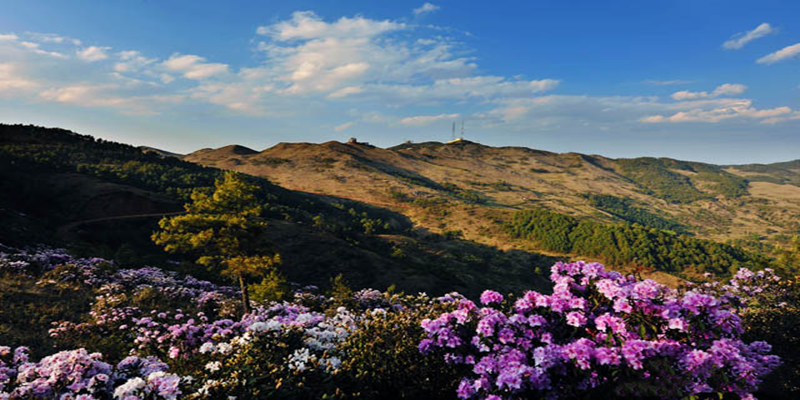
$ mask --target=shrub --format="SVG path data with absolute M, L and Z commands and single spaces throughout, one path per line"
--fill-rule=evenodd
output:
M 709 295 L 691 291 L 681 294 L 650 280 L 641 281 L 612 272 L 606 272 L 601 264 L 580 262 L 571 264 L 558 263 L 552 267 L 551 279 L 555 284 L 552 296 L 531 291 L 515 301 L 488 290 L 480 298 L 483 308 L 468 300 L 461 300 L 456 311 L 443 313 L 438 318 L 425 320 L 422 325 L 430 337 L 419 344 L 423 354 L 439 348 L 445 352 L 444 359 L 453 364 L 470 366 L 472 370 L 462 378 L 457 390 L 459 398 L 540 397 L 551 398 L 655 396 L 662 397 L 681 397 L 706 393 L 731 393 L 748 398 L 764 376 L 779 364 L 778 356 L 770 355 L 771 346 L 764 342 L 743 343 L 740 338 L 742 328 L 732 306 Z

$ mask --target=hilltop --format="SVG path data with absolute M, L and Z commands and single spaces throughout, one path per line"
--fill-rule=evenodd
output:
M 766 165 L 720 165 L 651 157 L 620 159 L 575 153 L 555 153 L 521 147 L 492 147 L 468 141 L 452 144 L 433 142 L 403 144 L 386 149 L 364 144 L 329 141 L 324 143 L 280 143 L 262 151 L 233 152 L 234 145 L 214 150 L 206 149 L 186 155 L 183 160 L 263 177 L 290 189 L 351 198 L 378 205 L 394 205 L 393 209 L 410 217 L 414 222 L 434 231 L 461 230 L 470 239 L 499 246 L 507 240 L 496 240 L 495 222 L 520 209 L 543 208 L 569 215 L 604 222 L 629 222 L 691 234 L 697 237 L 723 241 L 731 240 L 756 246 L 779 243 L 789 235 L 800 233 L 800 160 Z M 446 203 L 447 216 L 436 207 Z

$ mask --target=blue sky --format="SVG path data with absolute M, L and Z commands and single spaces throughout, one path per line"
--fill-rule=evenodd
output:
M 453 120 L 465 121 L 467 138 L 491 145 L 516 145 L 560 152 L 571 151 L 615 157 L 660 156 L 720 163 L 774 162 L 800 158 L 800 1 L 432 1 L 235 1 L 80 1 L 3 0 L 0 4 L 0 121 L 62 127 L 108 139 L 180 152 L 237 143 L 261 150 L 280 142 L 344 140 L 352 136 L 384 147 L 409 141 L 448 140 Z

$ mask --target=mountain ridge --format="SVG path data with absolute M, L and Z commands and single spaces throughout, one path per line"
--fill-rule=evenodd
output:
M 575 216 L 613 222 L 621 219 L 593 205 L 592 195 L 600 195 L 630 198 L 635 206 L 689 227 L 688 233 L 715 240 L 743 240 L 755 234 L 771 244 L 775 236 L 795 234 L 800 227 L 793 221 L 800 220 L 800 160 L 766 164 L 719 165 L 661 157 L 616 158 L 572 152 L 558 153 L 518 146 L 495 147 L 469 141 L 450 144 L 439 142 L 405 143 L 385 148 L 354 142 L 347 143 L 329 141 L 322 143 L 279 143 L 255 154 L 232 157 L 220 152 L 189 153 L 182 159 L 204 165 L 233 170 L 267 178 L 291 189 L 356 198 L 369 203 L 449 201 L 453 210 L 477 213 L 465 209 L 477 207 L 490 214 L 500 209 L 508 210 L 541 207 Z M 472 239 L 482 236 L 466 225 L 424 216 L 430 212 L 405 212 L 416 222 L 431 230 L 464 229 Z

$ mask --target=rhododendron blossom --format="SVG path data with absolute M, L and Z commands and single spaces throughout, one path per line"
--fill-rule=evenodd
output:
M 529 291 L 513 304 L 503 301 L 503 296 L 487 290 L 481 297 L 482 309 L 467 299 L 459 299 L 458 310 L 441 314 L 438 318 L 421 322 L 428 337 L 421 342 L 419 348 L 423 353 L 441 353 L 448 362 L 473 366 L 455 389 L 457 396 L 464 399 L 476 397 L 488 399 L 531 397 L 562 398 L 578 397 L 583 393 L 611 393 L 615 395 L 677 397 L 706 392 L 731 393 L 744 397 L 750 396 L 765 375 L 780 364 L 778 357 L 770 354 L 770 346 L 762 342 L 747 344 L 741 341 L 741 321 L 729 304 L 701 291 L 690 291 L 683 294 L 650 280 L 639 281 L 605 269 L 599 263 L 556 263 L 552 268 L 553 293 L 549 295 Z M 633 381 L 649 381 L 648 392 L 639 392 Z M 740 278 L 750 278 L 752 273 L 743 272 Z

